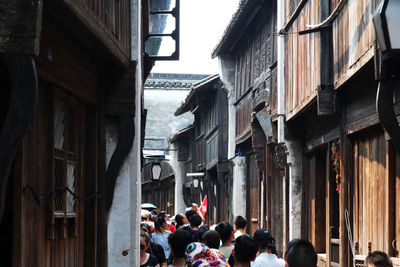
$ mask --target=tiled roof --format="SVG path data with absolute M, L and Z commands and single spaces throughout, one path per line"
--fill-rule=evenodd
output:
M 192 88 L 186 98 L 184 102 L 179 106 L 175 112 L 175 116 L 177 116 L 189 111 L 189 107 L 188 106 L 192 100 L 193 96 L 201 92 L 203 88 L 207 89 L 210 85 L 218 80 L 219 80 L 219 76 L 220 75 L 216 74 L 215 75 L 211 75 L 206 78 L 195 83 L 194 83 Z
M 228 48 L 226 46 L 235 41 L 235 38 L 240 37 L 240 34 L 244 31 L 246 26 L 246 22 L 256 10 L 255 7 L 258 5 L 263 4 L 266 0 L 240 0 L 237 11 L 234 14 L 230 22 L 226 28 L 219 42 L 214 49 L 212 53 L 212 59 L 218 56 Z
M 151 73 L 145 82 L 144 89 L 181 89 L 185 89 L 187 90 L 191 88 L 194 83 L 209 76 L 210 75 L 196 74 L 179 74 L 157 73 Z
M 174 143 L 177 140 L 183 136 L 184 136 L 189 133 L 189 132 L 194 130 L 194 126 L 193 124 L 185 128 L 180 130 L 173 135 L 170 140 L 170 143 Z

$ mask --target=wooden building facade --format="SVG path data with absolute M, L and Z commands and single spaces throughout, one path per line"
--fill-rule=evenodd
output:
M 212 55 L 220 58 L 222 70 L 221 79 L 230 92 L 228 100 L 234 111 L 229 113 L 230 127 L 234 127 L 234 137 L 229 137 L 229 145 L 234 138 L 234 157 L 246 157 L 247 215 L 250 233 L 259 227 L 267 227 L 278 240 L 278 251 L 291 238 L 309 238 L 319 252 L 319 266 L 351 266 L 353 259 L 360 265 L 369 252 L 377 250 L 384 251 L 391 256 L 395 265 L 399 265 L 397 242 L 399 233 L 398 228 L 398 155 L 388 134 L 381 125 L 375 104 L 378 84 L 376 78 L 380 71 L 381 57 L 376 41 L 372 18 L 379 2 L 375 0 L 285 0 L 283 4 L 276 1 L 243 1 Z M 399 96 L 395 94 L 392 101 L 396 112 L 399 116 Z M 283 96 L 283 111 L 279 111 L 280 96 Z M 282 25 L 277 21 L 282 15 L 283 19 Z M 353 236 L 353 243 L 349 244 L 349 236 Z M 284 116 L 284 120 L 280 123 L 279 116 Z M 284 40 L 280 47 L 279 37 Z M 355 252 L 353 256 L 351 246 Z
M 248 217 L 248 230 L 251 234 L 260 227 L 268 228 L 276 240 L 278 252 L 282 253 L 284 241 L 284 203 L 286 203 L 284 191 L 286 180 L 286 156 L 280 152 L 281 148 L 278 144 L 276 136 L 277 132 L 277 58 L 276 25 L 277 5 L 276 1 L 242 1 L 238 9 L 221 40 L 213 53 L 213 57 L 219 56 L 223 62 L 232 62 L 231 70 L 234 74 L 231 79 L 235 122 L 234 120 L 235 134 L 234 146 L 236 157 L 246 157 L 246 214 L 236 214 Z
M 218 222 L 225 221 L 229 221 L 231 216 L 229 206 L 232 188 L 231 181 L 231 166 L 227 158 L 227 138 L 228 128 L 227 95 L 219 79 L 219 75 L 212 75 L 194 84 L 192 89 L 183 104 L 179 107 L 175 113 L 176 116 L 187 112 L 192 112 L 195 118 L 193 128 L 176 136 L 174 142 L 178 142 L 179 156 L 178 161 L 185 161 L 185 180 L 184 191 L 186 195 L 184 198 L 187 206 L 190 206 L 190 202 L 201 203 L 206 194 L 208 199 L 208 210 L 206 216 L 207 223 L 211 225 Z M 203 174 L 196 177 L 190 174 Z M 198 183 L 193 180 L 199 179 Z
M 2 266 L 70 266 L 106 266 L 113 261 L 109 257 L 107 230 L 108 218 L 113 201 L 117 179 L 124 160 L 130 152 L 134 138 L 140 137 L 135 130 L 135 116 L 140 117 L 136 112 L 137 76 L 137 65 L 142 66 L 143 57 L 132 61 L 132 36 L 136 36 L 136 41 L 142 38 L 142 30 L 131 29 L 133 14 L 139 10 L 132 0 L 92 1 L 18 1 L 0 3 L 1 22 L 0 27 L 7 36 L 0 36 L 0 76 L 3 83 L 0 99 L 0 155 L 1 205 L 0 226 Z M 110 150 L 106 137 L 109 124 L 117 125 L 119 132 L 115 146 Z
M 319 266 L 351 266 L 354 258 L 359 265 L 368 253 L 377 250 L 383 251 L 393 258 L 395 266 L 399 264 L 397 244 L 398 237 L 398 183 L 397 164 L 398 156 L 389 137 L 380 124 L 375 105 L 378 83 L 375 79 L 379 60 L 379 52 L 376 43 L 372 17 L 379 2 L 374 0 L 350 1 L 326 1 L 320 0 L 298 1 L 286 0 L 285 5 L 286 23 L 281 32 L 285 37 L 285 54 L 286 124 L 290 133 L 299 139 L 302 147 L 303 173 L 302 236 L 311 240 L 319 253 Z M 397 111 L 398 96 L 392 101 Z M 349 236 L 353 236 L 353 243 L 349 244 Z M 354 246 L 355 255 L 352 254 L 351 246 Z

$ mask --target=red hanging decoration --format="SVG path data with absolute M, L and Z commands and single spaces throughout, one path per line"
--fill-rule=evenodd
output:
M 332 163 L 334 170 L 336 174 L 336 190 L 339 194 L 340 192 L 340 159 L 341 159 L 339 147 L 339 141 L 335 142 L 333 142 L 331 146 L 331 155 Z

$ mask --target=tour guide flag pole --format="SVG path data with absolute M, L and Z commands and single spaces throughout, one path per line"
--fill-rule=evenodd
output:
M 200 207 L 200 211 L 203 216 L 204 217 L 207 211 L 207 207 L 208 203 L 207 195 L 205 195 L 205 196 L 202 203 Z

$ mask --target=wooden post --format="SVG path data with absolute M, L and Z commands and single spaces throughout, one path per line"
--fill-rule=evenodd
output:
M 331 228 L 330 224 L 331 222 L 331 204 L 330 183 L 330 150 L 331 146 L 329 143 L 328 148 L 326 154 L 326 266 L 330 267 L 331 265 L 331 248 L 330 250 Z
M 340 152 L 341 158 L 340 162 L 341 166 L 340 171 L 340 188 L 339 211 L 339 240 L 340 238 L 339 265 L 342 267 L 348 266 L 348 253 L 350 249 L 349 247 L 348 238 L 345 220 L 345 211 L 348 207 L 348 175 L 350 166 L 349 161 L 350 160 L 348 151 L 349 147 L 349 142 L 347 137 L 342 130 L 342 135 L 340 145 Z

